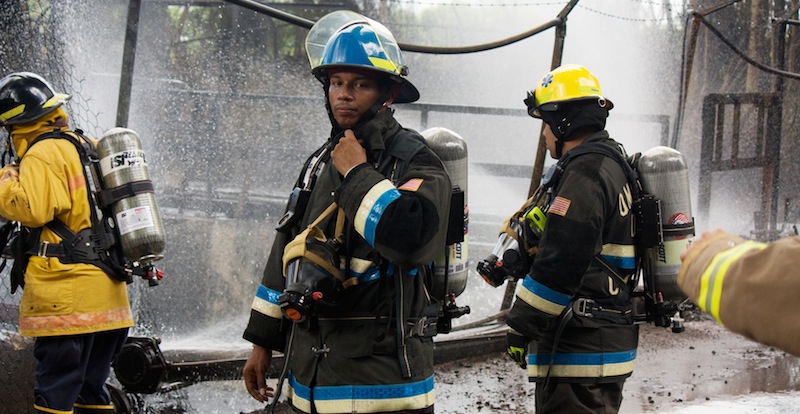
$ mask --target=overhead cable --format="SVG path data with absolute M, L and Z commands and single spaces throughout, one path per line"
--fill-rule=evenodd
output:
M 404 51 L 428 54 L 462 54 L 486 51 L 503 47 L 531 37 L 550 28 L 563 25 L 570 10 L 574 7 L 578 0 L 571 0 L 560 13 L 558 17 L 528 31 L 497 41 L 478 45 L 457 47 L 444 47 L 417 45 L 402 43 L 397 44 Z M 227 2 L 241 6 L 270 16 L 288 23 L 309 29 L 314 25 L 314 21 L 290 14 L 270 6 L 265 5 L 253 0 L 224 0 Z
M 698 19 L 702 23 L 719 39 L 735 53 L 748 63 L 766 72 L 776 75 L 794 79 L 800 79 L 800 73 L 790 72 L 767 66 L 755 60 L 740 50 L 699 13 L 693 13 L 693 16 Z

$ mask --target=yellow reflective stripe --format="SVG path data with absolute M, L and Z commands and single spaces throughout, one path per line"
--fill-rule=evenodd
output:
M 24 104 L 21 104 L 7 111 L 0 114 L 0 121 L 4 122 L 24 112 L 25 106 Z
M 378 265 L 374 261 L 353 257 L 350 261 L 350 270 L 356 273 L 363 273 L 367 271 L 372 265 Z
M 717 254 L 701 276 L 701 281 L 700 290 L 697 303 L 701 310 L 709 313 L 715 318 L 717 322 L 724 325 L 719 316 L 720 305 L 721 301 L 724 278 L 731 264 L 746 253 L 754 249 L 762 249 L 766 247 L 766 244 L 752 241 L 747 241 L 732 248 Z
M 635 256 L 635 247 L 632 245 L 625 245 L 613 244 L 609 243 L 602 246 L 601 255 L 609 256 L 624 257 L 631 257 Z
M 48 336 L 42 334 L 63 333 L 70 331 L 95 331 L 101 328 L 108 330 L 131 326 L 133 318 L 130 308 L 124 307 L 94 312 L 85 312 L 73 314 L 45 315 L 27 314 L 23 313 L 19 319 L 19 332 L 26 336 Z
M 366 413 L 399 412 L 406 410 L 421 410 L 434 404 L 434 389 L 424 394 L 409 397 L 386 399 L 331 400 L 315 400 L 314 405 L 318 413 L 323 414 L 330 413 L 361 412 Z
M 367 193 L 362 200 L 356 213 L 354 220 L 354 228 L 363 236 L 367 220 L 372 212 L 373 207 L 377 200 L 387 191 L 396 190 L 391 181 L 384 179 L 373 186 Z
M 72 414 L 73 412 L 72 410 L 66 411 L 58 410 L 40 406 L 36 404 L 32 405 L 36 411 L 45 412 L 43 413 L 62 414 Z
M 529 290 L 522 287 L 519 287 L 517 293 L 517 297 L 532 307 L 550 315 L 557 316 L 562 312 L 565 306 L 552 302 L 540 296 L 535 294 Z
M 369 57 L 370 62 L 372 63 L 374 67 L 384 69 L 391 72 L 397 74 L 398 71 L 395 65 L 389 60 L 375 57 Z
M 108 405 L 96 404 L 93 405 L 87 404 L 74 403 L 74 407 L 79 408 L 91 409 L 100 410 L 109 410 L 114 408 L 114 406 L 109 404 Z
M 252 302 L 251 309 L 270 317 L 278 319 L 282 319 L 282 314 L 281 310 L 279 306 L 256 296 Z
M 48 108 L 52 106 L 63 102 L 67 97 L 67 95 L 63 94 L 55 94 L 55 95 L 42 104 L 42 108 Z
M 288 388 L 288 397 L 291 401 L 293 407 L 300 410 L 305 413 L 311 413 L 311 403 L 308 399 L 300 397 L 294 390 L 294 388 L 289 381 Z
M 535 365 L 529 364 L 527 367 L 528 376 L 532 378 L 545 378 L 550 368 L 550 376 L 555 377 L 594 378 L 598 378 L 625 375 L 632 373 L 635 366 L 635 360 L 625 362 L 604 364 L 602 365 L 553 365 L 551 369 L 549 365 Z

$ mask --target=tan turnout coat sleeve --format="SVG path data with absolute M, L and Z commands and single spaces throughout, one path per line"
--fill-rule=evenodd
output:
M 681 266 L 678 277 L 678 284 L 691 300 L 728 329 L 761 343 L 777 347 L 790 353 L 800 356 L 800 248 L 800 236 L 789 237 L 767 244 L 746 240 L 731 234 L 723 233 L 701 241 L 689 251 Z

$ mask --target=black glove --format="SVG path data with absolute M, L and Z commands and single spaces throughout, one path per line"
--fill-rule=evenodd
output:
M 513 329 L 509 328 L 507 332 L 507 353 L 520 367 L 525 368 L 527 367 L 527 347 L 531 339 L 526 337 Z

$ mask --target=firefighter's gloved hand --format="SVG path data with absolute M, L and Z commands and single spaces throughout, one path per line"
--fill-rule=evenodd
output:
M 527 367 L 527 346 L 530 341 L 531 340 L 513 329 L 509 328 L 507 335 L 507 353 L 520 367 L 525 368 Z

